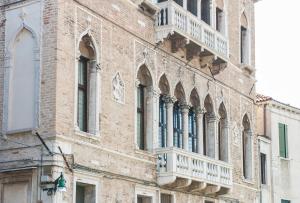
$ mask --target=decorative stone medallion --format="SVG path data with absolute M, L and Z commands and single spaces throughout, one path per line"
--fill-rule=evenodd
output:
M 112 81 L 112 85 L 113 99 L 117 102 L 123 104 L 124 104 L 125 100 L 125 86 L 123 81 L 121 77 L 119 71 L 115 76 Z

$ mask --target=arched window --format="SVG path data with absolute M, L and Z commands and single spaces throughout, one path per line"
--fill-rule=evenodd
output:
M 211 23 L 211 0 L 201 0 L 201 20 L 202 20 L 208 24 L 210 25 Z
M 7 117 L 7 125 L 5 126 L 7 131 L 10 132 L 22 131 L 31 130 L 37 127 L 38 114 L 39 82 L 39 68 L 36 57 L 36 51 L 37 46 L 36 37 L 32 31 L 24 27 L 23 27 L 16 36 L 12 43 L 11 50 L 11 67 L 7 71 L 8 74 L 5 76 L 8 83 L 7 85 L 8 89 L 7 93 L 7 108 L 3 110 Z
M 159 146 L 162 147 L 167 147 L 167 113 L 168 115 L 167 108 L 167 102 L 169 95 L 170 91 L 169 84 L 165 75 L 163 75 L 160 80 L 159 82 L 159 86 L 161 93 L 159 100 Z
M 220 107 L 219 108 L 219 118 L 220 118 L 218 122 L 218 134 L 219 150 L 218 148 L 219 154 L 219 160 L 223 161 L 228 162 L 228 129 L 228 124 L 227 111 L 226 111 L 224 103 L 221 103 Z
M 183 148 L 183 129 L 183 122 L 184 122 L 182 105 L 186 103 L 184 90 L 181 83 L 179 83 L 176 85 L 175 92 L 175 96 L 177 100 L 174 105 L 173 110 L 173 126 L 174 130 L 173 139 L 174 146 L 179 148 Z
M 243 13 L 241 17 L 241 21 L 240 36 L 240 62 L 243 64 L 249 64 L 250 61 L 249 56 L 249 45 L 250 45 L 249 41 L 250 37 L 249 38 L 248 21 L 245 13 Z
M 205 111 L 206 111 L 203 117 L 203 129 L 204 155 L 206 155 L 212 158 L 215 158 L 215 136 L 216 120 L 215 115 L 213 109 L 213 105 L 211 97 L 208 95 L 205 99 L 204 103 Z
M 77 125 L 80 131 L 86 132 L 92 134 L 97 134 L 99 131 L 99 116 L 98 108 L 99 104 L 97 93 L 98 95 L 98 85 L 97 81 L 99 76 L 98 77 L 97 64 L 97 57 L 95 45 L 91 37 L 87 34 L 83 36 L 79 44 L 79 48 L 80 54 L 78 62 L 77 91 Z
M 191 106 L 189 110 L 189 117 L 188 121 L 189 125 L 189 151 L 197 153 L 200 146 L 198 146 L 199 132 L 200 122 L 197 120 L 201 118 L 200 117 L 196 115 L 200 113 L 201 112 L 198 112 L 200 108 L 200 100 L 197 92 L 196 89 L 193 89 L 190 96 L 190 100 Z
M 150 141 L 150 130 L 152 127 L 151 122 L 152 116 L 151 118 L 152 107 L 150 99 L 152 99 L 151 94 L 150 96 L 152 89 L 152 80 L 151 75 L 148 69 L 145 65 L 144 65 L 139 68 L 138 72 L 137 77 L 139 83 L 137 87 L 137 96 L 136 107 L 137 107 L 136 111 L 137 115 L 136 118 L 137 124 L 136 122 L 137 130 L 137 144 L 140 150 L 145 150 L 149 149 Z
M 243 130 L 242 134 L 243 154 L 243 174 L 245 179 L 251 179 L 252 177 L 252 135 L 249 118 L 248 117 L 246 114 L 243 118 Z

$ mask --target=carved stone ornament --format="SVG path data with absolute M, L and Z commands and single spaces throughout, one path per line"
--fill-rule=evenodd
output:
M 113 99 L 117 102 L 120 103 L 124 103 L 125 101 L 125 86 L 123 81 L 120 75 L 120 73 L 117 73 L 113 79 L 112 82 Z
M 236 122 L 232 122 L 232 130 L 233 140 L 233 144 L 238 146 L 240 142 L 240 135 L 241 131 Z

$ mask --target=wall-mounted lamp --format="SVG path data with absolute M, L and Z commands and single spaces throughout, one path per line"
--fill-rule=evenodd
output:
M 61 173 L 61 174 L 56 180 L 51 182 L 51 181 L 44 182 L 45 185 L 46 183 L 46 187 L 42 190 L 46 191 L 49 196 L 56 193 L 57 191 L 60 192 L 66 192 L 66 181 L 63 175 L 63 173 Z

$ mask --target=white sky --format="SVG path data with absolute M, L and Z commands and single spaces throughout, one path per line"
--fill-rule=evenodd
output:
M 300 107 L 300 28 L 300 0 L 262 0 L 255 4 L 256 18 L 256 50 L 257 88 L 257 92 L 265 95 L 270 96 L 279 101 L 290 104 L 297 107 Z

